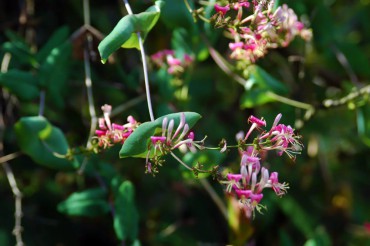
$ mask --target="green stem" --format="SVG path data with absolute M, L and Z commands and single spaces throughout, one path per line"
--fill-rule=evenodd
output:
M 305 103 L 304 103 L 287 98 L 274 93 L 270 91 L 268 91 L 266 92 L 268 96 L 276 100 L 277 101 L 299 108 L 301 108 L 310 111 L 314 110 L 314 108 L 312 105 Z

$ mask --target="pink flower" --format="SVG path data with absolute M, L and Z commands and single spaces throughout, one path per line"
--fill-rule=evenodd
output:
M 111 123 L 110 116 L 112 109 L 111 105 L 104 104 L 102 108 L 104 118 L 99 118 L 98 121 L 99 129 L 95 130 L 96 137 L 94 137 L 98 139 L 98 146 L 100 147 L 107 148 L 113 146 L 114 144 L 121 143 L 123 144 L 124 142 L 130 135 L 138 125 L 137 121 L 131 116 L 128 117 L 128 123 L 124 125 L 114 124 L 116 123 Z
M 238 49 L 243 48 L 244 44 L 243 42 L 237 42 L 235 43 L 229 43 L 229 48 L 234 51 L 234 50 Z
M 216 12 L 222 14 L 220 15 L 225 15 L 230 9 L 229 5 L 223 6 L 221 6 L 217 4 L 216 3 L 214 7 Z

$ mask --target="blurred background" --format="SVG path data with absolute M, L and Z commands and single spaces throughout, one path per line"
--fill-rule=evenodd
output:
M 272 191 L 266 191 L 263 202 L 268 208 L 263 215 L 257 214 L 254 220 L 248 221 L 233 204 L 233 199 L 225 196 L 222 186 L 210 177 L 204 177 L 229 209 L 229 221 L 224 217 L 200 181 L 170 157 L 155 178 L 145 173 L 145 159 L 118 159 L 119 145 L 97 155 L 92 154 L 84 175 L 78 175 L 76 170 L 66 171 L 39 164 L 24 153 L 9 162 L 23 197 L 22 235 L 26 245 L 119 245 L 113 226 L 113 218 L 109 213 L 99 216 L 70 216 L 57 210 L 58 205 L 73 192 L 100 186 L 94 173 L 118 175 L 124 180 L 130 180 L 135 188 L 135 202 L 139 217 L 138 240 L 145 245 L 370 245 L 369 177 L 370 173 L 370 107 L 369 103 L 370 55 L 370 1 L 318 0 L 279 1 L 279 4 L 287 3 L 313 32 L 313 39 L 307 43 L 297 37 L 289 47 L 272 50 L 256 64 L 268 73 L 257 81 L 252 90 L 246 90 L 218 67 L 209 52 L 211 46 L 229 63 L 228 39 L 223 36 L 222 30 L 201 21 L 194 22 L 183 1 L 166 0 L 158 23 L 148 35 L 145 44 L 148 57 L 160 50 L 172 49 L 180 56 L 186 53 L 194 58 L 194 63 L 181 74 L 172 75 L 150 63 L 150 77 L 154 112 L 157 117 L 171 112 L 192 111 L 200 113 L 203 117 L 194 128 L 197 140 L 207 135 L 206 145 L 217 146 L 223 137 L 232 145 L 238 131 L 248 129 L 247 119 L 251 114 L 265 118 L 270 126 L 278 112 L 283 114 L 282 123 L 293 126 L 302 137 L 304 148 L 296 160 L 269 154 L 263 162 L 272 171 L 278 171 L 280 180 L 290 183 L 289 193 L 282 198 L 276 198 Z M 46 95 L 45 117 L 64 132 L 70 148 L 85 146 L 89 135 L 90 121 L 86 91 L 83 52 L 87 33 L 93 37 L 89 50 L 95 108 L 101 116 L 100 106 L 106 103 L 119 110 L 112 118 L 114 122 L 124 124 L 128 115 L 132 115 L 141 123 L 149 120 L 146 103 L 140 55 L 136 49 L 120 49 L 104 66 L 100 61 L 97 45 L 126 13 L 122 2 L 97 0 L 90 2 L 90 27 L 85 29 L 83 1 L 69 0 L 1 0 L 0 5 L 0 56 L 3 65 L 8 53 L 12 55 L 7 70 L 16 69 L 36 77 L 39 72 L 37 61 L 48 43 L 67 41 L 71 44 L 58 58 L 59 63 L 49 70 L 55 84 Z M 13 125 L 22 117 L 38 115 L 39 103 L 38 97 L 28 96 L 8 84 L 7 76 L 0 78 L 0 99 L 2 119 L 0 130 L 3 156 L 20 151 Z M 0 170 L 0 245 L 16 245 L 12 231 L 14 227 L 14 197 L 5 173 Z M 224 173 L 238 169 L 240 158 L 235 150 L 226 154 L 211 151 L 194 155 L 188 153 L 182 158 L 189 163 L 201 162 L 206 166 L 219 165 Z M 153 3 L 148 0 L 132 0 L 130 3 L 135 14 L 143 11 Z M 265 98 L 267 91 L 305 104 L 301 107 L 280 98 Z M 214 13 L 212 7 L 206 7 L 208 18 Z M 201 6 L 197 3 L 189 1 L 195 9 Z M 68 34 L 54 36 L 57 31 Z

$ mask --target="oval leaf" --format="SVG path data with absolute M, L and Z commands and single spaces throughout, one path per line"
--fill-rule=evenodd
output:
M 136 33 L 140 32 L 141 36 L 144 40 L 149 31 L 152 29 L 158 20 L 160 15 L 160 9 L 163 5 L 163 1 L 156 1 L 154 5 L 149 8 L 144 12 L 137 14 L 128 15 L 123 17 L 117 24 L 112 31 L 102 41 L 99 45 L 98 48 L 101 57 L 102 63 L 105 63 L 109 56 L 115 51 L 121 47 L 126 48 L 135 48 L 140 49 L 140 47 Z
M 268 90 L 265 89 L 253 88 L 249 90 L 244 92 L 241 98 L 241 108 L 252 108 L 271 102 L 275 101 L 275 99 L 270 96 L 269 95 Z
M 104 189 L 100 188 L 95 188 L 80 192 L 76 192 L 72 194 L 64 201 L 58 204 L 57 208 L 59 212 L 70 215 L 75 216 L 81 216 L 94 217 L 108 213 L 110 209 L 108 202 L 104 199 L 106 199 L 107 193 Z
M 181 113 L 172 113 L 174 114 L 169 114 L 161 117 L 152 122 L 146 122 L 140 125 L 126 140 L 121 149 L 119 154 L 121 158 L 130 157 L 140 157 L 145 158 L 146 156 L 148 144 L 151 136 L 155 134 L 156 129 L 162 129 L 162 122 L 165 117 L 167 117 L 169 122 L 172 118 L 175 124 L 174 129 L 179 125 L 180 121 Z M 184 112 L 186 120 L 186 122 L 189 126 L 191 129 L 195 124 L 201 117 L 198 113 L 192 112 Z
M 286 94 L 288 91 L 286 85 L 272 76 L 266 71 L 260 67 L 256 65 L 250 67 L 250 79 L 254 81 L 259 87 L 260 88 L 270 90 L 276 93 L 281 94 Z
M 139 215 L 135 205 L 134 196 L 134 187 L 131 182 L 125 181 L 120 185 L 118 190 L 115 190 L 115 200 L 114 205 L 115 205 L 114 228 L 117 236 L 120 240 L 124 240 L 128 239 L 133 241 L 137 238 L 138 234 Z
M 8 88 L 10 92 L 16 96 L 21 100 L 27 101 L 35 99 L 39 96 L 38 79 L 30 73 L 14 69 L 9 71 L 5 73 L 0 73 L 0 85 Z
M 15 131 L 20 148 L 24 153 L 30 156 L 32 160 L 41 165 L 55 169 L 68 170 L 72 170 L 78 165 L 76 160 L 70 161 L 64 158 L 55 157 L 58 155 L 63 155 L 67 154 L 69 147 L 64 135 L 60 129 L 51 125 L 43 116 L 34 116 L 32 117 L 22 117 L 15 125 Z

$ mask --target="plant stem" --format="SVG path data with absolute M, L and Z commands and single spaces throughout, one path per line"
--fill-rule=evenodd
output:
M 22 194 L 19 189 L 16 182 L 13 172 L 10 166 L 7 162 L 4 162 L 2 166 L 4 170 L 13 194 L 15 198 L 15 223 L 13 231 L 13 235 L 15 236 L 16 240 L 16 246 L 23 246 L 24 244 L 22 239 L 22 235 L 21 233 L 23 229 L 21 225 L 21 219 L 23 215 L 22 210 Z
M 91 50 L 93 45 L 92 42 L 92 37 L 90 33 L 87 33 L 85 42 L 84 47 L 84 62 L 85 80 L 85 84 L 87 93 L 89 113 L 90 117 L 90 128 L 89 135 L 87 140 L 86 147 L 88 149 L 92 147 L 91 140 L 96 130 L 97 118 L 96 113 L 94 105 L 94 100 L 92 88 L 91 71 L 90 57 L 89 53 Z M 84 26 L 90 26 L 90 15 L 89 0 L 83 0 L 83 4 Z M 78 172 L 81 175 L 84 171 L 88 162 L 86 157 L 85 157 Z
M 14 237 L 15 235 L 16 242 L 16 246 L 25 246 L 22 238 L 22 231 L 23 229 L 21 224 L 22 214 L 23 216 L 22 209 L 22 194 L 19 189 L 16 182 L 13 171 L 10 166 L 7 162 L 8 161 L 15 158 L 19 155 L 19 151 L 15 153 L 11 154 L 1 157 L 1 162 L 10 186 L 13 194 L 15 198 L 15 212 L 14 216 L 15 218 L 15 222 L 13 232 Z M 0 105 L 0 155 L 3 155 L 3 133 L 5 129 L 5 124 L 3 114 L 3 105 Z M 5 53 L 1 65 L 1 72 L 6 73 L 8 70 L 8 66 L 11 59 L 11 53 Z M 5 109 L 5 104 L 4 107 Z
M 277 101 L 299 108 L 301 108 L 310 111 L 314 110 L 314 108 L 312 105 L 305 103 L 304 103 L 287 98 L 276 94 L 270 91 L 268 91 L 266 92 L 268 96 L 276 100 Z
M 148 109 L 151 121 L 154 121 L 155 118 L 154 117 L 151 100 L 150 89 L 149 83 L 147 66 L 146 59 L 146 54 L 144 48 L 143 41 L 140 32 L 136 32 L 137 35 L 139 43 L 141 55 L 143 68 L 144 77 L 146 93 Z M 133 13 L 129 4 L 127 0 L 123 0 L 125 7 L 129 15 L 132 15 Z
M 94 101 L 92 88 L 91 71 L 91 67 L 90 63 L 89 54 L 88 44 L 87 43 L 87 47 L 84 48 L 84 58 L 85 78 L 85 82 L 87 93 L 89 109 L 90 119 L 91 117 L 90 127 L 90 131 L 87 143 L 87 148 L 91 147 L 91 139 L 94 134 L 96 128 L 97 120 L 96 113 L 94 105 Z M 87 41 L 88 43 L 92 41 L 92 38 L 89 34 L 87 37 Z
M 199 180 L 201 184 L 208 193 L 209 194 L 211 198 L 219 209 L 224 217 L 227 222 L 228 220 L 228 214 L 227 209 L 225 205 L 221 199 L 210 184 L 209 183 L 207 179 L 201 179 L 203 178 L 199 179 Z
M 139 31 L 137 34 L 139 42 L 142 59 L 144 76 L 146 92 L 148 108 L 150 116 L 151 121 L 153 121 L 155 120 L 152 107 L 151 100 L 150 90 L 149 83 L 147 67 L 146 58 L 145 52 L 142 39 Z
M 0 164 L 7 162 L 16 158 L 21 155 L 21 152 L 15 152 L 10 154 L 9 154 L 5 156 L 0 157 Z
M 187 169 L 191 171 L 192 171 L 194 170 L 185 163 L 171 151 L 172 152 L 170 152 L 173 157 L 174 158 L 182 165 Z
M 45 92 L 46 91 L 42 90 L 40 92 L 40 100 L 39 107 L 39 111 L 38 115 L 41 116 L 43 116 L 45 107 Z
M 358 97 L 362 95 L 370 95 L 370 85 L 368 85 L 360 89 L 358 89 L 341 98 L 337 100 L 334 100 L 330 99 L 324 100 L 323 105 L 328 108 L 330 107 L 339 106 L 343 105 Z

